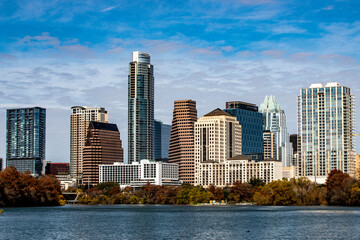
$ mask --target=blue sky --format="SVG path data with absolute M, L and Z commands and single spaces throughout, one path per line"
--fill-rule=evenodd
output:
M 197 101 L 198 115 L 202 115 L 218 107 L 224 108 L 226 101 L 239 100 L 260 104 L 266 95 L 275 95 L 287 115 L 289 133 L 296 133 L 296 97 L 301 87 L 307 87 L 312 83 L 338 82 L 352 88 L 354 94 L 359 98 L 360 76 L 360 38 L 359 1 L 242 0 L 144 1 L 58 1 L 46 0 L 8 1 L 0 0 L 0 157 L 5 158 L 5 113 L 7 108 L 35 106 L 47 107 L 47 159 L 56 162 L 69 161 L 69 122 L 70 108 L 75 105 L 100 106 L 108 108 L 110 121 L 118 125 L 125 150 L 127 153 L 127 73 L 132 51 L 138 50 L 151 53 L 155 71 L 155 118 L 171 124 L 173 101 L 179 99 L 192 99 Z M 358 113 L 360 104 L 357 99 L 356 106 Z

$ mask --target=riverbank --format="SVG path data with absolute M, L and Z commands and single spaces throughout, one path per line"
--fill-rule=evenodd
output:
M 200 186 L 192 186 L 188 185 L 176 186 L 159 186 L 147 184 L 146 187 L 139 189 L 132 189 L 130 186 L 124 189 L 120 189 L 117 183 L 102 183 L 86 191 L 82 192 L 78 198 L 78 203 L 91 205 L 102 204 L 149 204 L 182 205 L 210 204 L 210 201 L 231 204 L 248 204 L 282 206 L 306 206 L 327 205 L 350 206 L 360 206 L 360 181 L 350 177 L 338 170 L 333 170 L 329 175 L 326 185 L 317 185 L 309 180 L 304 178 L 274 181 L 266 185 L 260 180 L 254 179 L 247 183 L 235 182 L 232 187 L 224 188 L 219 188 L 212 186 L 206 189 Z

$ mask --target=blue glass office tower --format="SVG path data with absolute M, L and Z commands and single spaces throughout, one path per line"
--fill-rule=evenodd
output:
M 6 144 L 7 148 L 6 156 L 7 166 L 12 166 L 16 167 L 18 171 L 23 172 L 28 171 L 32 174 L 36 175 L 40 175 L 42 170 L 43 164 L 45 157 L 45 144 L 46 122 L 46 109 L 38 107 L 32 108 L 10 109 L 7 110 L 7 128 L 6 132 L 7 140 Z
M 137 162 L 143 159 L 154 160 L 154 143 L 153 145 L 154 138 L 153 134 L 154 114 L 154 86 L 153 65 L 150 64 L 150 54 L 137 51 L 133 52 L 133 60 L 129 65 L 128 88 L 128 163 Z
M 237 120 L 241 126 L 242 132 L 242 155 L 253 154 L 263 154 L 263 115 L 258 112 L 258 107 L 254 104 L 247 103 L 238 101 L 231 102 L 227 102 L 224 111 L 237 118 Z
M 155 120 L 154 121 L 154 156 L 155 160 L 159 160 L 166 161 L 169 159 L 169 151 L 171 132 L 171 125 L 165 124 L 164 125 L 161 121 Z

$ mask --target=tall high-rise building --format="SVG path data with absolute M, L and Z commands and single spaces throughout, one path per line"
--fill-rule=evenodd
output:
M 254 104 L 236 101 L 226 103 L 226 108 L 224 111 L 235 117 L 241 126 L 242 132 L 242 155 L 255 154 L 263 154 L 263 118 L 262 114 L 258 112 L 258 107 Z
M 302 88 L 298 97 L 298 139 L 301 141 L 298 146 L 299 159 L 297 163 L 297 167 L 298 175 L 306 177 L 316 182 L 323 183 L 331 170 L 337 169 L 354 177 L 355 173 L 354 128 L 355 124 L 354 113 L 354 106 L 355 100 L 349 87 L 342 86 L 338 83 L 328 83 L 324 86 L 323 84 L 313 84 L 308 88 Z
M 133 58 L 129 65 L 128 88 L 128 163 L 145 159 L 154 160 L 154 143 L 153 145 L 154 138 L 153 134 L 154 114 L 154 83 L 153 66 L 150 62 L 150 54 L 137 51 L 133 52 Z
M 292 144 L 291 146 L 289 135 L 287 131 L 286 120 L 286 116 L 284 111 L 276 101 L 275 96 L 266 96 L 263 103 L 260 106 L 259 110 L 263 115 L 263 126 L 264 130 L 269 130 L 275 134 L 276 148 L 276 158 L 282 162 L 284 167 L 292 166 L 293 160 L 293 155 Z
M 269 130 L 264 130 L 263 135 L 264 143 L 263 141 L 264 155 L 264 159 L 275 159 L 276 157 L 276 151 L 277 153 L 275 138 L 275 134 Z
M 174 102 L 174 106 L 172 123 L 170 143 L 169 152 L 169 163 L 175 163 L 179 165 L 179 179 L 186 183 L 190 184 L 194 184 L 194 124 L 197 120 L 196 101 L 190 100 L 178 100 Z
M 356 178 L 359 179 L 360 179 L 360 155 L 356 155 Z
M 85 106 L 72 106 L 70 133 L 70 172 L 72 177 L 77 179 L 81 182 L 83 171 L 83 148 L 85 144 L 87 131 L 89 126 L 90 121 L 93 121 L 107 123 L 108 121 L 108 111 L 104 108 L 96 108 Z
M 171 125 L 165 124 L 158 120 L 154 120 L 154 156 L 155 160 L 168 161 L 169 155 L 169 149 L 171 130 Z
M 3 165 L 3 160 L 4 159 L 0 158 L 0 171 L 2 171 Z
M 290 141 L 292 145 L 293 150 L 293 154 L 296 154 L 297 153 L 298 145 L 298 135 L 296 134 L 290 134 Z
M 292 161 L 293 166 L 297 166 L 298 156 L 299 156 L 298 151 L 299 143 L 302 142 L 297 139 L 299 139 L 297 134 L 290 134 L 290 141 L 292 145 L 293 151 L 293 163 Z
M 120 133 L 118 129 L 116 124 L 104 123 L 99 122 L 91 121 L 88 128 L 85 145 L 83 148 L 83 184 L 89 184 L 94 185 L 99 183 L 99 164 L 112 164 L 115 162 L 123 162 L 123 153 L 122 142 L 120 139 Z
M 7 111 L 7 129 L 6 133 L 7 139 L 7 149 L 6 154 L 7 166 L 13 166 L 17 168 L 17 170 L 21 172 L 30 171 L 31 174 L 40 175 L 43 167 L 43 162 L 45 158 L 46 112 L 46 109 L 38 107 L 31 108 L 9 109 Z

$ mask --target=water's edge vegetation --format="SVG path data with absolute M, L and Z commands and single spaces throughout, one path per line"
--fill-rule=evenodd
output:
M 121 189 L 118 184 L 113 182 L 101 183 L 89 189 L 72 189 L 72 191 L 80 191 L 80 195 L 77 201 L 81 204 L 167 204 L 172 205 L 177 204 L 182 205 L 208 203 L 212 200 L 229 204 L 246 203 L 261 205 L 288 206 L 328 205 L 349 206 L 360 206 L 360 181 L 345 174 L 338 170 L 333 170 L 329 175 L 325 185 L 320 185 L 316 184 L 305 178 L 299 178 L 295 179 L 274 181 L 265 185 L 260 179 L 253 179 L 248 183 L 235 182 L 232 187 L 222 188 L 211 186 L 207 189 L 200 186 L 193 186 L 185 184 L 181 186 L 159 186 L 147 184 L 144 188 L 136 189 L 129 187 Z M 27 173 L 23 174 L 15 170 L 15 168 L 9 167 L 0 173 L 0 207 L 45 206 L 55 206 L 65 204 L 65 200 L 61 193 L 60 184 L 54 176 L 49 175 L 36 179 Z

